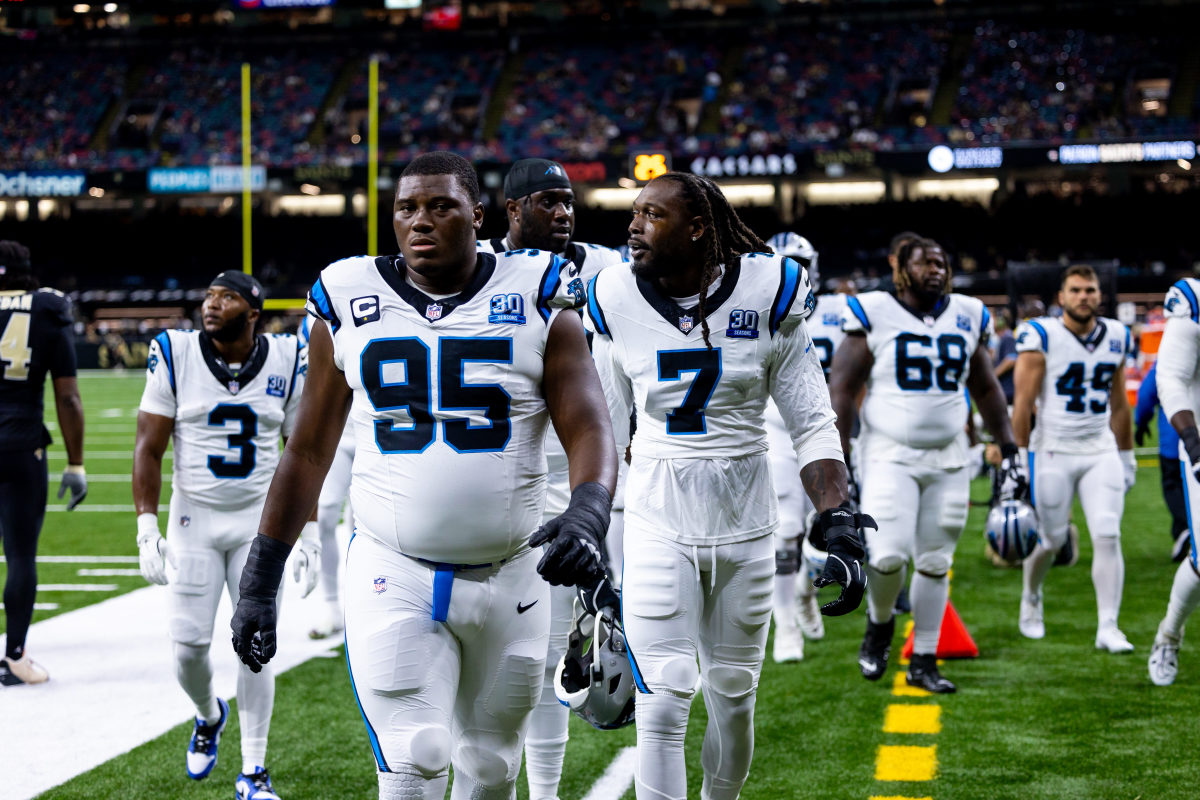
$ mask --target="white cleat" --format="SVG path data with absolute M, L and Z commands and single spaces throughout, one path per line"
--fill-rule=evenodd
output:
M 800 628 L 806 638 L 814 640 L 822 639 L 825 634 L 823 620 L 816 593 L 810 594 L 801 594 L 797 596 L 797 621 Z
M 803 659 L 803 649 L 804 639 L 798 626 L 784 626 L 776 624 L 773 652 L 773 658 L 776 663 L 782 663 L 799 661 Z
M 1175 681 L 1178 671 L 1178 655 L 1181 639 L 1163 634 L 1160 630 L 1156 636 L 1148 662 L 1149 673 L 1152 683 L 1158 686 L 1169 686 Z
M 1101 626 L 1097 631 L 1095 642 L 1096 648 L 1107 652 L 1116 654 L 1133 652 L 1134 647 L 1120 630 L 1112 623 Z
M 48 681 L 48 672 L 39 664 L 31 659 L 27 651 L 18 659 L 4 658 L 0 660 L 0 685 L 10 686 L 25 684 L 36 684 Z
M 341 609 L 324 602 L 315 614 L 308 632 L 309 639 L 323 639 L 341 633 L 344 629 L 344 616 Z
M 1044 624 L 1042 598 L 1041 594 L 1033 596 L 1022 594 L 1019 617 L 1019 629 L 1022 636 L 1031 639 L 1042 639 L 1045 635 L 1045 628 Z

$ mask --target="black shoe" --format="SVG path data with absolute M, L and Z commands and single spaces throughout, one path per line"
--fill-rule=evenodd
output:
M 899 594 L 894 604 L 893 614 L 904 614 L 911 613 L 911 603 L 909 597 L 909 592 L 907 586 L 902 586 Z
M 894 617 L 885 623 L 879 624 L 873 623 L 868 616 L 867 627 L 859 653 L 858 662 L 862 674 L 866 679 L 874 681 L 878 680 L 883 676 L 887 669 L 888 660 L 895 629 L 895 621 Z
M 1182 562 L 1189 553 L 1191 545 L 1191 540 L 1189 531 L 1185 530 L 1176 537 L 1171 552 L 1171 561 L 1177 563 Z
M 935 655 L 928 655 L 914 654 L 911 659 L 906 679 L 909 686 L 917 687 L 933 693 L 942 694 L 956 693 L 957 687 L 952 682 L 940 675 Z
M 1078 560 L 1079 551 L 1078 546 L 1079 535 L 1078 530 L 1072 522 L 1068 527 L 1068 536 L 1058 552 L 1051 566 L 1073 566 Z

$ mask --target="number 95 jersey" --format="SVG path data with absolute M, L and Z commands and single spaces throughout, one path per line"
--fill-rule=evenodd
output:
M 967 452 L 961 441 L 968 413 L 965 389 L 971 355 L 992 331 L 990 314 L 980 300 L 957 294 L 945 295 L 928 315 L 911 308 L 889 292 L 875 291 L 848 298 L 843 318 L 844 332 L 864 334 L 873 359 L 861 412 L 863 458 L 953 468 L 967 464 Z
M 548 414 L 542 391 L 544 356 L 550 328 L 560 308 L 580 307 L 585 297 L 582 281 L 568 273 L 568 262 L 543 250 L 477 254 L 476 274 L 460 294 L 442 298 L 430 297 L 406 281 L 406 267 L 401 257 L 353 257 L 326 267 L 309 293 L 308 311 L 324 320 L 332 334 L 334 362 L 355 394 L 347 425 L 353 426 L 356 445 L 350 493 L 358 531 L 408 556 L 446 564 L 494 563 L 521 550 L 540 521 L 546 481 L 545 436 Z
M 308 366 L 296 336 L 289 334 L 256 335 L 256 343 L 246 363 L 234 373 L 220 357 L 208 336 L 200 331 L 169 330 L 159 333 L 150 345 L 147 362 L 146 385 L 138 410 L 175 419 L 173 434 L 174 458 L 172 491 L 183 495 L 192 503 L 225 510 L 243 508 L 263 503 L 279 458 L 280 436 L 290 434 Z

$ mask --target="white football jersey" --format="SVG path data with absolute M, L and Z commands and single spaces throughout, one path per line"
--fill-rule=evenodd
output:
M 980 300 L 958 294 L 947 294 L 928 315 L 909 308 L 890 292 L 874 291 L 847 298 L 842 327 L 845 332 L 865 334 L 873 359 L 861 412 L 860 458 L 952 468 L 968 463 L 962 434 L 968 415 L 966 387 L 971 355 L 992 333 L 991 315 Z
M 301 346 L 305 351 L 305 356 L 307 359 L 307 349 L 313 321 L 315 318 L 307 314 L 303 318 L 297 330 L 297 336 L 300 340 Z M 353 428 L 348 422 L 343 429 L 341 438 L 338 445 L 339 449 L 346 447 L 352 447 L 354 439 Z
M 842 320 L 847 305 L 845 293 L 817 295 L 816 300 L 816 307 L 806 321 L 806 326 L 817 350 L 825 377 L 828 382 L 834 354 L 846 335 L 842 327 Z
M 1036 452 L 1059 452 L 1073 454 L 1088 454 L 1116 449 L 1116 439 L 1110 427 L 1111 410 L 1109 402 L 1114 374 L 1124 368 L 1132 346 L 1130 334 L 1124 325 L 1113 319 L 1097 317 L 1095 326 L 1087 338 L 1081 339 L 1067 329 L 1059 318 L 1043 317 L 1024 322 L 1017 328 L 1016 343 L 1018 352 L 1043 352 L 1045 357 L 1045 371 L 1041 391 L 1036 400 L 1037 415 L 1029 449 Z
M 151 343 L 147 362 L 146 385 L 138 410 L 175 419 L 173 442 L 174 451 L 173 490 L 196 504 L 231 510 L 263 503 L 279 459 L 280 437 L 291 434 L 308 365 L 297 336 L 289 334 L 258 335 L 250 358 L 234 372 L 223 360 L 207 335 L 199 331 L 170 330 L 159 333 Z
M 1185 278 L 1175 283 L 1167 293 L 1164 303 L 1167 320 L 1157 357 L 1157 383 L 1160 402 L 1168 419 L 1178 412 L 1188 410 L 1200 416 L 1200 298 L 1200 280 Z
M 767 451 L 764 409 L 768 396 L 775 398 L 795 443 L 801 443 L 834 420 L 816 349 L 803 323 L 816 304 L 805 271 L 793 259 L 755 252 L 726 267 L 708 302 L 711 350 L 703 342 L 697 307 L 685 309 L 660 293 L 652 282 L 637 277 L 629 266 L 603 270 L 591 283 L 588 298 L 589 321 L 596 334 L 594 344 L 597 365 L 614 420 L 619 442 L 630 411 L 636 409 L 637 426 L 632 445 L 634 455 L 653 458 L 737 458 Z M 815 458 L 801 456 L 801 468 Z
M 406 555 L 444 564 L 490 564 L 519 552 L 539 523 L 544 498 L 546 465 L 543 447 L 548 413 L 542 392 L 543 360 L 551 323 L 561 308 L 579 307 L 585 299 L 583 282 L 568 273 L 574 265 L 547 252 L 518 251 L 496 255 L 479 253 L 477 274 L 461 293 L 444 299 L 430 298 L 407 281 L 400 257 L 353 257 L 327 266 L 309 293 L 308 310 L 330 326 L 335 361 L 355 395 L 347 425 L 353 428 L 356 444 L 350 494 L 358 531 Z

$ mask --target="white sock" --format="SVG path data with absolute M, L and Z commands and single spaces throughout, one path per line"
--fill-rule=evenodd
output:
M 268 664 L 258 673 L 253 673 L 246 665 L 239 665 L 237 688 L 239 721 L 241 730 L 242 773 L 249 774 L 266 765 L 267 740 L 270 724 L 275 690 L 273 668 Z
M 209 655 L 209 647 L 188 645 L 176 642 L 173 647 L 175 656 L 177 680 L 197 709 L 196 716 L 209 725 L 218 723 L 220 716 L 220 708 L 213 690 L 213 671 Z
M 891 573 L 881 573 L 868 564 L 867 568 L 868 576 L 867 593 L 869 617 L 871 622 L 878 624 L 884 624 L 893 617 L 893 609 L 897 598 L 904 583 L 906 575 L 905 567 Z
M 1179 565 L 1174 578 L 1166 614 L 1159 627 L 1159 632 L 1178 639 L 1182 636 L 1187 619 L 1200 603 L 1200 576 L 1199 578 L 1188 559 Z
M 691 700 L 662 692 L 651 694 L 638 694 L 636 698 L 637 736 L 637 755 L 635 777 L 637 797 L 641 800 L 686 800 L 686 776 L 684 746 Z
M 777 627 L 796 627 L 796 597 L 797 573 L 784 574 L 776 573 L 774 580 L 774 617 Z
M 1093 553 L 1092 576 L 1097 601 L 1098 627 L 1117 624 L 1122 598 L 1124 575 L 1124 563 L 1118 536 L 1093 536 Z
M 1052 566 L 1059 548 L 1049 549 L 1039 543 L 1034 550 L 1023 562 L 1023 590 L 1026 596 L 1036 596 L 1041 594 L 1044 581 L 1047 574 Z
M 562 772 L 566 745 L 568 740 L 569 709 L 558 701 L 552 681 L 548 680 L 544 683 L 541 700 L 531 713 L 525 744 L 525 758 L 530 800 L 556 800 Z
M 339 572 L 340 560 L 336 532 L 338 521 L 338 508 L 333 508 L 331 513 L 326 513 L 324 508 L 319 513 L 318 523 L 321 547 L 320 570 L 320 584 L 324 599 L 333 607 L 337 607 L 339 599 Z
M 914 653 L 925 655 L 936 654 L 940 635 L 940 630 L 946 607 L 948 596 L 948 581 L 945 576 L 931 577 L 918 572 L 912 578 L 910 593 L 914 626 Z

